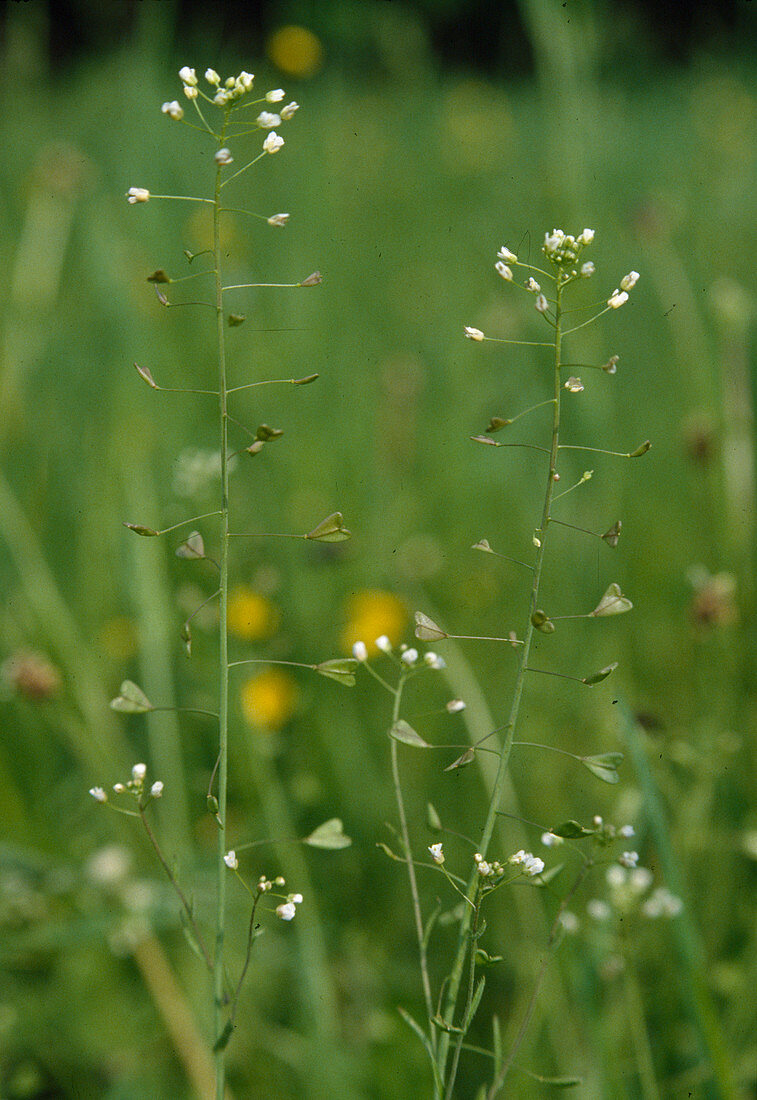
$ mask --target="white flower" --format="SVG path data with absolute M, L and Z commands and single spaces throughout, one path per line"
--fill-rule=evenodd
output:
M 577 916 L 571 910 L 565 910 L 561 913 L 560 913 L 558 918 L 566 933 L 569 934 L 573 934 L 578 931 L 579 923 Z
M 560 846 L 563 842 L 563 838 L 551 832 L 544 832 L 541 837 L 541 842 L 544 846 L 551 847 Z
M 595 266 L 593 262 L 590 261 L 585 263 L 581 266 L 580 273 L 582 277 L 587 278 L 592 276 L 595 272 Z
M 195 69 L 184 65 L 179 71 L 179 76 L 183 83 L 192 86 L 196 86 L 198 82 Z
M 643 914 L 651 919 L 663 916 L 672 917 L 678 916 L 683 911 L 683 904 L 680 898 L 672 894 L 666 889 L 662 887 L 655 890 L 642 907 Z
M 295 917 L 296 913 L 295 904 L 291 901 L 276 906 L 276 914 L 283 920 L 290 921 Z
M 441 670 L 446 667 L 446 663 L 442 657 L 431 651 L 429 651 L 424 654 L 424 663 L 429 667 L 435 670 Z
M 620 865 L 627 868 L 635 868 L 637 865 L 639 857 L 638 853 L 634 851 L 626 851 L 617 859 Z
M 572 393 L 578 393 L 584 391 L 584 386 L 579 377 L 571 376 L 564 384 L 565 389 Z
M 577 243 L 588 245 L 593 241 L 595 235 L 595 231 L 586 227 L 577 238 Z
M 290 900 L 296 905 L 302 903 L 303 899 L 303 895 L 299 893 L 291 894 Z
M 486 877 L 492 874 L 492 866 L 479 855 L 481 854 L 475 854 L 474 859 L 476 864 L 476 868 L 479 874 Z
M 549 307 L 548 302 L 544 294 L 540 293 L 537 297 L 535 303 L 535 307 L 537 311 L 543 314 L 547 312 Z
M 225 854 L 223 858 L 226 865 L 229 869 L 236 870 L 239 865 L 235 850 L 231 849 Z
M 214 155 L 215 163 L 221 166 L 233 163 L 233 158 L 228 148 L 220 148 Z
M 245 91 L 249 91 L 252 88 L 254 80 L 254 75 L 244 70 L 242 70 L 237 78 L 237 82 L 243 87 Z
M 386 654 L 392 653 L 392 645 L 388 637 L 384 634 L 375 639 L 374 643 L 377 648 Z
M 285 91 L 280 88 L 269 91 L 266 95 L 266 100 L 270 103 L 278 103 L 285 98 Z
M 214 70 L 212 68 L 208 68 L 205 72 L 204 76 L 206 81 L 213 86 L 218 86 L 220 83 L 220 77 L 218 73 Z
M 498 261 L 495 265 L 495 269 L 502 278 L 507 281 L 513 281 L 513 274 L 511 269 L 501 261 Z
M 539 293 L 541 290 L 540 284 L 532 277 L 529 277 L 525 285 L 528 290 L 534 293 Z
M 611 911 L 610 907 L 604 900 L 594 898 L 590 900 L 587 904 L 586 908 L 587 912 L 591 918 L 597 921 L 603 921 L 609 919 L 611 915 Z
M 519 865 L 523 863 L 527 857 L 528 853 L 525 852 L 525 850 L 521 849 L 509 858 L 508 862 L 514 865 Z
M 229 99 L 229 95 L 227 91 L 223 90 L 219 90 L 214 97 L 213 102 L 218 105 L 222 106 L 226 104 Z M 185 91 L 186 94 L 186 88 Z
M 174 100 L 174 101 L 162 103 L 161 112 L 168 115 L 175 120 L 180 120 L 183 118 L 184 112 L 178 101 Z
M 89 795 L 97 801 L 103 803 L 107 801 L 107 794 L 102 787 L 94 787 L 89 790 Z
M 564 241 L 565 235 L 563 231 L 559 229 L 553 229 L 552 234 L 545 234 L 544 247 L 545 254 L 555 253 L 560 247 Z
M 528 875 L 533 876 L 540 874 L 544 870 L 545 866 L 544 861 L 538 857 L 528 854 L 527 858 L 524 863 L 524 870 Z
M 635 835 L 635 831 L 633 825 L 624 825 L 618 829 L 618 836 L 624 838 L 630 838 Z
M 403 663 L 410 666 L 414 665 L 417 660 L 419 655 L 417 649 L 411 647 L 408 648 L 402 653 L 400 658 Z
M 149 201 L 150 197 L 150 191 L 146 189 L 137 187 L 131 187 L 127 193 L 127 199 L 130 204 L 143 203 Z
M 637 867 L 632 870 L 629 877 L 629 881 L 635 892 L 640 894 L 650 887 L 653 880 L 652 872 L 647 867 Z
M 281 124 L 281 116 L 263 110 L 257 118 L 257 122 L 260 127 L 268 129 L 273 129 Z
M 368 653 L 366 645 L 363 641 L 356 641 L 352 648 L 353 657 L 361 663 L 367 660 Z
M 620 290 L 616 288 L 611 297 L 607 300 L 607 304 L 610 308 L 615 309 L 620 308 L 628 299 L 628 293 Z
M 116 783 L 113 787 L 114 792 L 119 794 L 125 792 L 127 788 L 123 783 Z
M 465 326 L 464 331 L 466 338 L 479 342 L 483 341 L 485 338 L 484 333 L 480 330 L 476 328 L 468 326 Z
M 503 245 L 497 254 L 497 258 L 509 264 L 517 262 L 517 255 L 510 250 L 510 249 Z
M 621 290 L 628 291 L 634 287 L 640 277 L 638 271 L 633 270 L 626 275 L 625 275 L 621 281 L 620 286 Z
M 283 138 L 276 134 L 276 132 L 272 130 L 268 135 L 263 144 L 263 148 L 266 153 L 273 154 L 277 152 L 285 143 Z
M 157 781 L 152 784 L 150 791 L 150 795 L 154 798 L 158 798 L 162 796 L 164 785 L 163 781 Z
M 434 862 L 441 865 L 446 860 L 443 852 L 443 846 L 441 842 L 429 845 L 428 849 Z
M 132 778 L 135 783 L 143 783 L 147 769 L 145 763 L 136 763 L 132 769 Z
M 299 108 L 299 104 L 295 101 L 293 101 L 283 107 L 280 112 L 282 120 L 290 120 Z
M 466 703 L 461 699 L 455 699 L 448 701 L 445 705 L 445 709 L 451 714 L 459 713 L 466 708 Z
M 282 227 L 286 226 L 290 217 L 290 213 L 281 213 L 270 216 L 267 221 L 270 226 Z
M 611 865 L 606 872 L 606 880 L 611 889 L 618 889 L 626 884 L 627 878 L 627 873 L 623 867 L 616 865 Z
M 183 89 L 185 97 L 191 100 L 197 99 L 198 95 L 198 91 L 197 87 L 190 85 L 185 84 Z

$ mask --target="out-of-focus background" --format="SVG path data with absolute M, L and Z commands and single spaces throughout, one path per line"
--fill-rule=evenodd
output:
M 206 1080 L 207 983 L 182 934 L 175 901 L 135 823 L 93 802 L 86 790 L 125 779 L 137 759 L 166 784 L 155 825 L 205 921 L 212 920 L 214 826 L 204 801 L 215 753 L 213 724 L 197 715 L 117 716 L 107 706 L 125 677 L 138 681 L 155 703 L 213 709 L 217 633 L 211 606 L 193 620 L 193 659 L 183 655 L 180 624 L 214 589 L 212 566 L 175 558 L 180 537 L 136 539 L 122 521 L 165 527 L 215 507 L 216 410 L 211 399 L 150 391 L 131 366 L 145 364 L 163 386 L 213 387 L 216 366 L 209 310 L 163 310 L 145 276 L 157 268 L 184 275 L 184 251 L 208 247 L 209 221 L 186 203 L 126 205 L 130 185 L 170 194 L 207 194 L 213 170 L 202 136 L 165 118 L 160 103 L 180 97 L 179 66 L 254 71 L 260 91 L 281 86 L 302 108 L 285 129 L 286 146 L 239 180 L 238 206 L 293 215 L 285 231 L 240 215 L 227 220 L 228 280 L 291 283 L 320 268 L 319 289 L 238 291 L 245 325 L 228 331 L 231 382 L 320 374 L 310 387 L 266 387 L 237 395 L 235 417 L 285 428 L 284 438 L 232 473 L 233 520 L 239 530 L 302 531 L 338 508 L 355 536 L 337 548 L 266 539 L 233 546 L 232 656 L 318 662 L 386 632 L 395 645 L 412 642 L 412 612 L 420 607 L 456 634 L 498 635 L 523 623 L 527 591 L 519 568 L 469 548 L 482 537 L 513 558 L 528 556 L 545 477 L 540 454 L 472 444 L 492 415 L 509 416 L 549 396 L 549 373 L 538 349 L 464 341 L 464 324 L 510 339 L 544 339 L 531 299 L 493 272 L 502 243 L 538 265 L 544 230 L 594 228 L 596 274 L 577 301 L 603 300 L 632 267 L 642 274 L 629 304 L 569 340 L 570 360 L 597 363 L 619 354 L 617 375 L 581 369 L 586 391 L 566 399 L 566 431 L 574 441 L 627 452 L 649 437 L 654 448 L 638 462 L 577 452 L 561 466 L 564 486 L 590 466 L 595 476 L 562 505 L 565 521 L 600 533 L 622 518 L 618 549 L 567 527 L 552 532 L 543 603 L 556 614 L 591 609 L 608 583 L 618 581 L 636 605 L 629 617 L 570 625 L 541 640 L 534 662 L 581 676 L 617 659 L 617 674 L 593 690 L 550 676 L 529 681 L 519 737 L 578 753 L 623 751 L 620 784 L 605 786 L 569 757 L 526 746 L 514 751 L 508 811 L 495 845 L 501 857 L 523 845 L 558 862 L 538 841 L 543 829 L 569 818 L 634 824 L 640 861 L 685 907 L 677 917 L 646 917 L 642 898 L 614 898 L 599 871 L 571 902 L 577 925 L 553 965 L 507 1095 L 552 1095 L 530 1073 L 580 1075 L 582 1098 L 757 1095 L 754 748 L 755 677 L 754 252 L 757 241 L 757 18 L 752 4 L 432 0 L 197 4 L 33 0 L 2 9 L 0 444 L 0 807 L 0 1093 L 5 1100 L 196 1096 Z M 351 691 L 301 670 L 255 665 L 235 671 L 230 828 L 236 842 L 274 840 L 243 855 L 246 876 L 283 874 L 306 898 L 293 925 L 265 923 L 229 1053 L 235 1097 L 402 1097 L 431 1095 L 425 1053 L 396 1010 L 423 1015 L 406 873 L 375 845 L 393 842 L 387 698 L 367 675 Z M 420 677 L 406 715 L 431 742 L 464 745 L 506 720 L 514 662 L 508 648 L 469 642 L 439 646 L 449 670 Z M 514 888 L 490 908 L 485 947 L 505 960 L 490 970 L 480 1019 L 499 1015 L 506 1044 L 515 1038 L 568 870 L 547 891 Z M 427 827 L 427 801 L 458 834 L 479 835 L 486 777 L 478 766 L 444 774 L 456 753 L 400 753 L 417 858 L 438 836 Z M 341 817 L 353 847 L 326 853 L 292 843 L 327 818 Z M 230 882 L 232 972 L 244 957 L 246 896 Z M 455 938 L 442 919 L 428 949 L 437 988 Z M 512 426 L 512 440 L 542 443 L 550 431 L 546 408 Z M 483 1055 L 465 1055 L 457 1095 L 472 1098 L 487 1066 Z M 455 908 L 442 878 L 421 872 L 424 907 Z M 449 866 L 467 875 L 470 847 L 447 838 Z M 199 280 L 170 289 L 172 301 L 202 296 Z M 454 695 L 469 702 L 462 716 L 442 710 Z M 213 521 L 198 524 L 213 553 Z

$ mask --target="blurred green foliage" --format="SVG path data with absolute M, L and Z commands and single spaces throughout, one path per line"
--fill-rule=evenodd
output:
M 320 373 L 314 386 L 261 388 L 238 396 L 235 417 L 285 428 L 284 439 L 234 471 L 231 490 L 237 530 L 304 531 L 337 507 L 356 537 L 334 548 L 254 540 L 233 550 L 235 576 L 279 609 L 274 637 L 235 644 L 235 655 L 315 661 L 342 654 L 355 593 L 393 592 L 410 613 L 420 606 L 456 633 L 499 634 L 523 622 L 527 592 L 516 569 L 468 548 L 483 536 L 504 554 L 525 555 L 538 519 L 544 464 L 530 452 L 476 447 L 467 437 L 549 395 L 538 351 L 463 341 L 463 324 L 509 338 L 543 339 L 536 314 L 492 270 L 502 242 L 537 263 L 544 229 L 597 229 L 589 302 L 634 266 L 643 274 L 629 305 L 570 340 L 581 362 L 621 356 L 616 377 L 585 371 L 586 392 L 566 405 L 566 438 L 625 451 L 650 437 L 654 449 L 637 463 L 592 455 L 593 480 L 566 500 L 565 519 L 598 532 L 623 518 L 618 550 L 567 529 L 554 532 L 543 603 L 556 614 L 591 607 L 612 580 L 634 599 L 633 616 L 563 626 L 538 646 L 537 662 L 583 675 L 617 658 L 616 676 L 589 692 L 546 676 L 529 685 L 519 736 L 580 752 L 627 751 L 619 787 L 606 787 L 562 756 L 525 748 L 513 754 L 513 813 L 537 824 L 523 834 L 535 849 L 541 829 L 569 818 L 634 822 L 641 859 L 690 906 L 684 935 L 673 922 L 637 922 L 625 945 L 637 973 L 660 1096 L 717 1095 L 687 973 L 703 965 L 735 1081 L 755 1089 L 757 1056 L 749 1006 L 755 982 L 754 632 L 754 268 L 757 111 L 753 65 L 702 54 L 687 68 L 620 85 L 606 72 L 604 46 L 613 39 L 611 6 L 586 6 L 569 22 L 556 4 L 523 4 L 539 78 L 524 84 L 437 72 L 420 29 L 391 4 L 373 30 L 384 54 L 380 78 L 348 77 L 327 40 L 322 70 L 301 81 L 266 64 L 256 70 L 260 87 L 282 85 L 302 104 L 279 158 L 268 158 L 239 185 L 239 206 L 293 215 L 285 231 L 239 217 L 228 224 L 228 281 L 296 281 L 319 267 L 325 280 L 316 290 L 237 292 L 246 324 L 229 332 L 231 382 Z M 0 654 L 5 661 L 0 777 L 4 824 L 0 863 L 0 1090 L 5 1098 L 188 1096 L 201 1087 L 206 978 L 186 948 L 173 898 L 136 828 L 87 799 L 87 787 L 123 780 L 137 758 L 167 783 L 156 821 L 204 920 L 212 915 L 213 826 L 203 804 L 215 754 L 213 724 L 189 715 L 113 716 L 106 704 L 128 676 L 156 700 L 213 709 L 215 628 L 197 619 L 191 663 L 182 654 L 180 624 L 215 584 L 206 564 L 176 560 L 171 541 L 135 539 L 123 520 L 162 527 L 213 508 L 212 485 L 181 496 L 176 464 L 217 447 L 213 399 L 151 392 L 130 365 L 147 365 L 162 385 L 214 385 L 213 329 L 203 308 L 163 311 L 145 277 L 156 268 L 185 274 L 183 250 L 206 248 L 209 223 L 181 203 L 127 207 L 128 186 L 180 194 L 203 192 L 211 176 L 202 139 L 159 114 L 160 103 L 178 94 L 177 67 L 255 68 L 243 53 L 173 57 L 158 5 L 146 5 L 138 33 L 113 54 L 52 82 L 27 22 L 7 20 L 3 83 L 0 254 L 4 276 L 0 362 Z M 402 1097 L 430 1094 L 425 1055 L 395 1010 L 422 1011 L 406 876 L 376 848 L 395 816 L 388 767 L 388 706 L 366 677 L 351 691 L 303 672 L 289 719 L 273 732 L 251 727 L 237 707 L 232 753 L 232 826 L 241 841 L 303 836 L 327 817 L 341 816 L 354 846 L 332 854 L 276 842 L 245 857 L 250 875 L 283 873 L 307 898 L 293 926 L 270 928 L 258 943 L 229 1062 L 235 1097 Z M 561 950 L 519 1062 L 538 1074 L 580 1073 L 582 1099 L 642 1095 L 614 942 L 583 916 L 587 899 L 604 891 L 599 876 L 574 903 L 583 927 Z M 490 972 L 481 1020 L 497 1013 L 511 1042 L 529 995 L 554 897 L 531 894 L 489 913 L 488 947 L 506 959 Z M 435 836 L 423 825 L 429 799 L 450 827 L 475 837 L 482 816 L 482 775 L 473 767 L 442 775 L 442 754 L 401 753 L 419 857 Z M 456 693 L 468 698 L 470 724 L 505 721 L 514 662 L 497 647 L 466 645 L 449 655 L 449 683 L 429 675 L 411 709 L 427 715 Z M 457 744 L 468 738 L 462 718 L 423 718 L 424 737 Z M 246 900 L 233 888 L 232 967 L 243 959 Z M 433 975 L 439 982 L 455 936 L 447 926 L 431 944 Z M 540 442 L 549 428 L 545 409 L 517 425 L 517 439 Z M 472 1097 L 483 1066 L 469 1055 L 458 1096 Z M 520 847 L 521 826 L 503 824 L 501 855 Z M 534 1081 L 518 1073 L 508 1095 L 536 1096 Z M 198 279 L 170 291 L 172 300 L 202 295 Z M 587 464 L 577 457 L 562 469 L 566 486 Z M 429 909 L 440 886 L 422 879 Z

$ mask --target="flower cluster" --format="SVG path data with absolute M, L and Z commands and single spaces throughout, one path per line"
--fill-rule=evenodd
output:
M 586 228 L 576 237 L 566 234 L 560 229 L 553 229 L 552 234 L 546 233 L 542 250 L 549 261 L 556 267 L 565 268 L 576 264 L 584 247 L 592 243 L 595 235 L 593 230 Z
M 673 918 L 681 913 L 683 906 L 682 900 L 663 887 L 658 887 L 644 899 L 653 882 L 652 872 L 647 867 L 638 867 L 633 863 L 630 867 L 627 863 L 622 866 L 614 864 L 607 869 L 606 881 L 609 892 L 609 901 L 597 898 L 591 899 L 587 904 L 587 913 L 595 920 L 608 920 L 614 912 L 623 915 L 638 910 L 647 918 L 654 919 L 662 917 Z
M 278 893 L 274 895 L 284 899 L 275 909 L 276 915 L 282 920 L 291 921 L 296 914 L 296 906 L 302 903 L 303 895 L 299 893 L 290 893 L 286 895 Z M 256 885 L 255 894 L 256 898 L 273 891 L 275 887 L 279 889 L 286 885 L 284 877 L 278 876 L 272 880 L 268 879 L 265 875 L 261 875 Z M 224 862 L 229 869 L 236 871 L 240 865 L 234 849 L 228 851 L 224 857 Z
M 524 875 L 535 876 L 540 874 L 544 871 L 545 865 L 543 860 L 521 849 L 509 858 L 508 862 L 516 866 L 522 866 Z
M 428 651 L 421 656 L 416 648 L 402 644 L 399 648 L 399 659 L 402 664 L 410 668 L 421 667 L 425 666 L 435 670 L 443 670 L 447 666 L 443 658 L 433 651 Z M 361 663 L 365 663 L 368 658 L 368 647 L 365 642 L 358 640 L 352 645 L 352 653 L 354 658 Z M 390 639 L 385 635 L 380 635 L 373 643 L 374 647 L 388 655 L 392 655 L 393 649 Z
M 139 801 L 142 807 L 146 804 L 143 800 L 145 793 L 145 782 L 147 767 L 145 763 L 137 763 L 132 767 L 131 779 L 124 783 L 115 783 L 112 790 L 117 794 L 129 793 Z M 162 797 L 164 786 L 163 781 L 157 780 L 151 785 L 147 794 L 148 800 Z M 89 793 L 97 802 L 104 803 L 108 801 L 108 795 L 103 787 L 96 786 L 89 789 Z

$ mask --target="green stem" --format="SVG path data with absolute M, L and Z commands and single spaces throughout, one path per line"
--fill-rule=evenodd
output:
M 220 610 L 219 655 L 219 730 L 217 838 L 217 900 L 215 950 L 213 963 L 214 1007 L 214 1031 L 216 1040 L 223 1031 L 224 989 L 224 950 L 226 911 L 226 889 L 227 869 L 224 861 L 226 843 L 228 760 L 228 699 L 229 691 L 227 613 L 228 609 L 229 541 L 227 380 L 226 373 L 220 233 L 221 166 L 216 171 L 213 216 L 213 246 L 215 277 L 215 299 L 218 357 L 221 480 L 221 521 L 219 606 Z M 216 1100 L 223 1100 L 225 1089 L 225 1050 L 221 1043 L 215 1052 Z M 219 148 L 223 146 L 229 114 L 227 109 L 219 141 Z
M 429 975 L 423 920 L 408 827 L 399 771 L 398 752 L 398 742 L 391 738 L 391 762 L 393 782 L 400 823 L 400 832 L 405 853 L 419 953 L 419 959 L 424 999 L 429 1021 L 434 1014 L 434 1008 Z M 402 674 L 394 698 L 392 717 L 392 727 L 398 721 L 405 678 Z M 430 1042 L 434 1050 L 436 1041 L 436 1030 L 431 1026 Z M 435 1086 L 435 1100 L 437 1095 Z
M 561 353 L 561 305 L 562 289 L 558 284 L 555 311 L 554 364 L 554 398 L 552 436 L 549 465 L 539 537 L 535 560 L 528 618 L 524 635 L 508 721 L 505 727 L 498 767 L 488 811 L 479 846 L 480 853 L 485 859 L 497 819 L 497 813 L 507 786 L 507 771 L 528 665 L 531 644 L 535 629 L 531 620 L 538 605 L 539 589 L 552 501 L 559 443 L 561 400 L 560 367 Z M 449 1025 L 453 1020 L 461 983 L 469 938 L 471 913 L 467 906 L 461 919 L 457 951 L 449 979 L 443 1017 Z M 449 1033 L 445 1032 L 441 1036 L 438 1052 L 438 1066 L 443 1079 L 449 1048 Z M 477 887 L 477 873 L 474 869 L 470 877 L 467 896 L 472 903 Z
M 638 979 L 632 960 L 626 955 L 623 974 L 627 1013 L 627 1018 L 631 1032 L 633 1045 L 635 1051 L 641 1096 L 645 1100 L 660 1100 L 660 1093 L 657 1085 L 650 1041 L 646 1026 L 644 1008 Z

